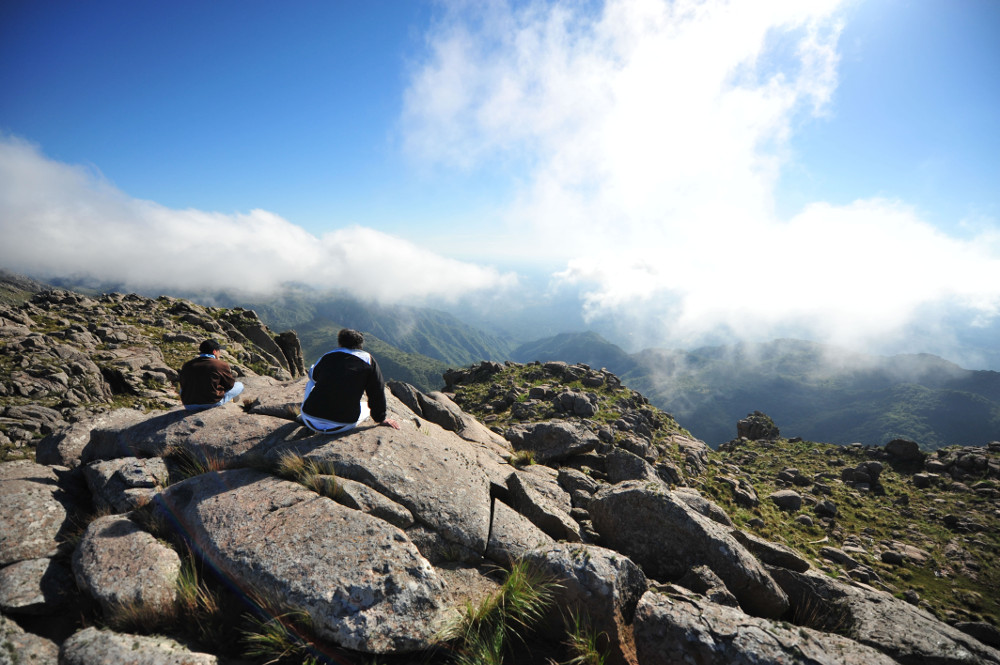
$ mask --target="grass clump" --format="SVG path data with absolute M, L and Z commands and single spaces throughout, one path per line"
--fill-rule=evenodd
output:
M 276 475 L 282 478 L 296 482 L 324 496 L 335 497 L 339 490 L 336 480 L 335 465 L 331 462 L 304 457 L 291 453 L 286 453 L 279 458 L 272 471 Z
M 222 627 L 222 601 L 218 592 L 208 585 L 194 554 L 189 549 L 182 559 L 182 565 L 177 584 L 177 606 L 179 613 L 194 630 L 200 639 L 206 642 L 214 642 L 224 638 Z
M 602 644 L 607 646 L 608 638 L 606 633 L 597 630 L 592 626 L 588 617 L 577 610 L 571 610 L 566 621 L 567 631 L 565 642 L 570 658 L 561 665 L 604 665 L 607 657 L 607 648 L 602 648 Z
M 311 626 L 311 619 L 306 612 L 294 611 L 268 617 L 250 616 L 252 627 L 244 631 L 242 637 L 243 655 L 254 658 L 266 658 L 266 663 L 301 663 L 305 665 L 315 665 L 319 662 L 311 653 L 311 642 L 303 637 L 302 627 Z
M 441 641 L 450 643 L 453 650 L 453 660 L 458 665 L 501 665 L 509 649 L 512 638 L 523 640 L 524 634 L 540 621 L 551 604 L 556 583 L 552 581 L 524 562 L 517 562 L 512 566 L 500 588 L 478 605 L 468 603 L 461 615 L 444 630 L 440 637 Z
M 104 623 L 113 630 L 128 632 L 146 632 L 170 627 L 176 623 L 178 616 L 176 606 L 166 605 L 152 605 L 138 601 L 127 601 L 118 603 L 107 609 L 104 615 Z
M 510 463 L 514 466 L 518 468 L 535 464 L 535 453 L 531 450 L 516 450 L 510 459 Z
M 211 472 L 224 470 L 229 467 L 230 461 L 224 458 L 214 456 L 201 451 L 196 452 L 188 448 L 182 447 L 175 447 L 167 452 L 164 457 L 170 464 L 170 484 Z
M 250 592 L 252 611 L 243 615 L 244 626 L 240 632 L 241 656 L 254 659 L 267 665 L 317 665 L 341 661 L 328 657 L 322 643 L 316 638 L 311 615 L 305 611 L 290 607 L 286 603 L 257 592 Z

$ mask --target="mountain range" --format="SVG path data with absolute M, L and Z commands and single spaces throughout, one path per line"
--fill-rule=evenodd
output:
M 769 414 L 788 435 L 843 444 L 858 442 L 877 446 L 896 438 L 910 438 L 929 450 L 951 445 L 982 445 L 1000 437 L 1000 372 L 969 370 L 931 354 L 869 355 L 809 341 L 784 339 L 763 343 L 704 347 L 692 350 L 647 349 L 631 354 L 594 332 L 568 333 L 524 343 L 508 351 L 503 345 L 483 346 L 484 359 L 524 362 L 556 360 L 605 368 L 622 377 L 625 384 L 647 396 L 651 403 L 683 420 L 695 435 L 714 447 L 735 437 L 735 422 L 756 409 Z M 441 341 L 453 336 L 425 321 L 422 334 L 440 335 Z M 436 319 L 434 325 L 445 325 L 447 320 Z M 412 356 L 399 364 L 418 360 Z M 437 386 L 422 384 L 426 390 Z
M 513 339 L 499 330 L 490 332 L 467 324 L 448 312 L 424 307 L 363 303 L 344 294 L 321 294 L 307 288 L 290 288 L 278 298 L 250 300 L 229 294 L 169 294 L 222 306 L 251 308 L 272 329 L 293 329 L 298 333 L 307 367 L 335 345 L 337 329 L 349 327 L 364 331 L 367 347 L 376 355 L 387 378 L 407 382 L 429 392 L 442 388 L 444 371 L 484 361 L 546 362 L 554 360 L 605 368 L 622 378 L 624 384 L 644 394 L 652 404 L 681 419 L 694 435 L 715 447 L 736 436 L 735 422 L 755 410 L 769 414 L 785 435 L 846 445 L 854 441 L 877 446 L 896 438 L 910 438 L 929 451 L 950 445 L 983 445 L 1000 437 L 1000 372 L 969 370 L 931 354 L 876 356 L 809 341 L 789 339 L 704 347 L 690 350 L 650 348 L 630 353 L 595 332 L 569 332 L 530 341 Z M 6 279 L 36 286 L 40 283 L 9 274 Z
M 443 370 L 484 360 L 526 362 L 554 360 L 605 368 L 621 377 L 626 385 L 644 394 L 651 403 L 681 419 L 694 435 L 715 447 L 736 436 L 735 422 L 757 409 L 770 415 L 786 435 L 846 445 L 855 441 L 876 446 L 897 438 L 910 438 L 929 450 L 955 444 L 982 445 L 1000 437 L 1000 372 L 966 369 L 932 354 L 870 355 L 809 341 L 784 339 L 767 342 L 704 347 L 692 350 L 646 349 L 631 354 L 593 331 L 565 333 L 519 344 L 501 335 L 478 330 L 441 311 L 416 307 L 366 305 L 342 296 L 313 300 L 304 294 L 297 299 L 238 304 L 256 310 L 263 321 L 277 329 L 291 327 L 298 331 L 308 363 L 329 349 L 339 327 L 363 329 L 387 376 L 429 390 L 440 389 Z M 288 314 L 297 311 L 298 321 Z

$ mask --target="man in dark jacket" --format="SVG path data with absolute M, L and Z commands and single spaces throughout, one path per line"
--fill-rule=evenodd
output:
M 221 344 L 209 339 L 202 342 L 199 348 L 200 355 L 184 364 L 180 372 L 181 399 L 186 409 L 194 411 L 208 408 L 226 403 L 242 393 L 244 387 L 242 383 L 235 381 L 229 364 L 219 359 L 222 349 Z
M 344 329 L 337 334 L 339 347 L 323 355 L 309 370 L 309 377 L 301 409 L 303 422 L 312 430 L 323 433 L 336 433 L 348 431 L 363 422 L 369 415 L 379 424 L 399 429 L 397 422 L 386 417 L 387 410 L 384 380 L 375 359 L 367 352 L 362 350 L 364 339 L 362 334 L 356 330 Z M 360 401 L 363 394 L 368 396 L 368 404 Z

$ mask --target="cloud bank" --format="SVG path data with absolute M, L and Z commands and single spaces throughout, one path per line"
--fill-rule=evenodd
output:
M 228 290 L 235 293 L 268 294 L 290 281 L 325 289 L 342 289 L 362 298 L 386 303 L 430 299 L 448 300 L 476 290 L 500 288 L 514 284 L 514 275 L 443 257 L 397 237 L 355 225 L 316 236 L 264 209 L 232 214 L 173 209 L 127 196 L 91 169 L 49 160 L 33 145 L 17 138 L 0 137 L 0 266 L 37 277 L 75 277 L 122 284 L 134 290 Z
M 431 163 L 471 171 L 515 164 L 528 172 L 505 216 L 521 246 L 506 248 L 511 255 L 561 258 L 565 266 L 553 279 L 582 290 L 589 317 L 633 321 L 661 343 L 693 344 L 723 330 L 745 337 L 792 333 L 853 345 L 892 336 L 930 310 L 963 310 L 970 325 L 992 322 L 1000 311 L 1000 255 L 995 224 L 987 224 L 976 237 L 957 239 L 935 229 L 902 200 L 860 199 L 845 207 L 817 201 L 787 220 L 775 215 L 775 202 L 782 171 L 792 161 L 796 129 L 804 122 L 822 122 L 836 93 L 842 21 L 839 2 L 674 0 L 609 0 L 604 3 L 455 3 L 427 35 L 427 57 L 415 68 L 405 98 L 403 124 L 409 153 Z

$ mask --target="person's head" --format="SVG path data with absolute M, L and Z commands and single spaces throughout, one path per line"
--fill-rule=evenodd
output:
M 205 354 L 216 354 L 217 351 L 221 351 L 223 347 L 216 341 L 211 339 L 205 339 L 200 345 L 199 349 L 200 353 Z
M 364 342 L 364 338 L 362 333 L 356 330 L 350 329 L 341 329 L 338 334 L 338 345 L 343 348 L 359 350 L 363 347 Z

